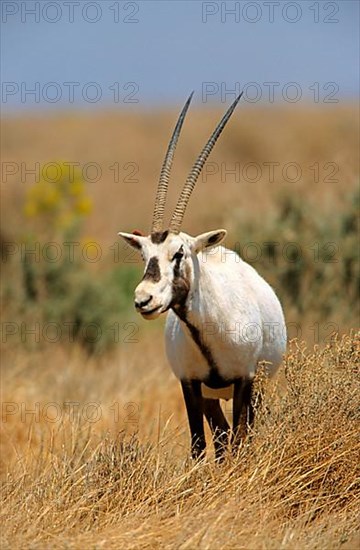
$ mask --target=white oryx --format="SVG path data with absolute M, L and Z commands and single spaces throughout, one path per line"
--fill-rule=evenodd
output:
M 257 272 L 234 252 L 218 245 L 226 238 L 226 230 L 220 229 L 193 237 L 180 231 L 187 204 L 199 175 L 213 147 L 235 108 L 242 94 L 235 100 L 214 131 L 195 163 L 186 181 L 167 230 L 163 230 L 164 211 L 171 166 L 181 128 L 193 94 L 191 94 L 180 115 L 171 138 L 162 168 L 156 196 L 151 235 L 119 233 L 130 245 L 140 251 L 146 265 L 143 278 L 135 290 L 135 307 L 145 319 L 156 319 L 161 313 L 168 312 L 165 331 L 167 355 L 173 371 L 181 383 L 190 426 L 193 456 L 197 457 L 205 451 L 204 413 L 213 433 L 216 456 L 221 457 L 229 435 L 229 426 L 220 406 L 219 398 L 228 399 L 233 398 L 233 435 L 239 434 L 239 427 L 244 416 L 247 428 L 253 423 L 254 413 L 251 397 L 253 379 L 259 362 L 267 361 L 271 375 L 280 364 L 286 347 L 286 329 L 282 308 L 273 290 Z

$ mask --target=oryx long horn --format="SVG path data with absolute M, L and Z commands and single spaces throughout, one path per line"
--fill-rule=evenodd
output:
M 192 169 L 188 176 L 176 206 L 175 210 L 171 219 L 169 228 L 170 232 L 177 234 L 179 233 L 188 202 L 202 169 L 216 142 L 232 114 L 243 93 L 242 91 L 229 108 L 215 129 L 199 156 L 194 164 Z
M 151 233 L 162 231 L 167 191 L 169 182 L 171 168 L 177 143 L 185 117 L 194 92 L 192 92 L 186 102 L 179 116 L 170 141 L 168 147 L 163 164 L 161 169 L 155 201 Z

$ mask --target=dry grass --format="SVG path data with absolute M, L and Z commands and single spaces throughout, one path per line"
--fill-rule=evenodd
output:
M 360 503 L 359 438 L 360 377 L 358 335 L 348 335 L 320 349 L 308 350 L 294 340 L 283 368 L 274 381 L 265 385 L 259 376 L 259 385 L 266 394 L 252 441 L 244 443 L 236 458 L 228 458 L 222 466 L 215 465 L 211 452 L 205 462 L 195 464 L 188 459 L 188 430 L 179 388 L 162 359 L 155 361 L 153 357 L 158 348 L 151 338 L 144 337 L 137 346 L 123 346 L 117 354 L 100 360 L 86 359 L 77 348 L 50 348 L 29 356 L 10 348 L 4 355 L 3 403 L 16 403 L 20 407 L 13 415 L 2 416 L 2 464 L 1 548 L 189 548 L 294 549 L 357 549 L 359 544 L 358 513 Z M 97 422 L 88 422 L 84 416 L 87 403 L 97 401 L 102 414 Z M 39 415 L 21 415 L 21 403 L 29 409 L 39 408 Z M 80 403 L 71 416 L 65 401 Z M 57 403 L 58 409 L 47 407 L 48 403 Z M 123 408 L 127 402 L 134 402 L 129 408 Z

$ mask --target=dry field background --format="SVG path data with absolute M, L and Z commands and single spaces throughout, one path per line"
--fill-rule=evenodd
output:
M 148 324 L 134 316 L 130 297 L 141 269 L 141 263 L 126 262 L 128 252 L 121 247 L 116 263 L 112 248 L 118 230 L 149 229 L 155 184 L 175 116 L 175 112 L 112 113 L 73 113 L 3 120 L 2 161 L 20 170 L 2 181 L 2 307 L 1 542 L 1 548 L 147 548 L 336 549 L 359 548 L 358 512 L 360 503 L 359 438 L 360 381 L 359 371 L 357 215 L 359 174 L 358 119 L 353 105 L 316 107 L 259 109 L 241 106 L 212 153 L 210 169 L 219 172 L 200 179 L 185 219 L 184 229 L 191 234 L 221 227 L 229 229 L 228 246 L 257 244 L 263 253 L 253 263 L 275 288 L 282 300 L 293 340 L 284 364 L 275 380 L 268 384 L 259 378 L 259 390 L 265 393 L 264 407 L 259 411 L 253 439 L 243 444 L 236 459 L 229 457 L 222 466 L 214 465 L 211 451 L 206 462 L 195 464 L 188 459 L 189 443 L 187 423 L 179 386 L 166 363 L 161 333 L 163 321 Z M 82 243 L 96 241 L 104 252 L 100 262 L 89 262 L 28 262 L 19 247 L 54 240 L 61 245 L 70 235 L 53 229 L 51 218 L 25 216 L 24 208 L 33 177 L 22 178 L 20 162 L 27 168 L 53 161 L 94 162 L 103 172 L 98 182 L 85 181 L 86 195 L 93 201 L 93 210 L 78 223 L 72 238 Z M 174 165 L 168 207 L 173 206 L 187 172 L 220 115 L 220 111 L 194 108 L 185 124 Z M 50 343 L 51 331 L 44 337 L 43 328 L 53 321 L 63 328 L 69 318 L 81 328 L 93 322 L 111 337 L 94 347 L 79 337 Z M 298 182 L 290 182 L 281 172 L 288 162 L 300 165 L 302 174 Z M 251 182 L 241 170 L 251 161 L 262 168 L 258 182 Z M 296 258 L 282 253 L 288 242 L 295 242 L 301 252 Z M 39 343 L 32 334 L 22 337 L 21 323 L 30 329 L 39 324 Z M 221 170 L 237 167 L 241 175 L 221 177 Z M 266 241 L 279 241 L 278 253 L 264 248 Z M 276 162 L 274 182 L 269 179 L 268 163 Z M 119 181 L 115 181 L 111 166 L 119 162 Z M 9 244 L 18 247 L 9 257 Z M 232 405 L 224 404 L 227 415 Z
M 208 173 L 197 185 L 186 216 L 184 229 L 192 234 L 220 224 L 230 231 L 229 245 L 248 236 L 237 234 L 239 224 L 249 220 L 255 225 L 260 225 L 264 215 L 273 209 L 281 194 L 289 192 L 299 199 L 321 208 L 321 217 L 334 216 L 348 195 L 357 186 L 359 159 L 358 108 L 351 104 L 338 105 L 326 104 L 318 106 L 255 108 L 245 104 L 239 106 L 211 155 L 208 163 L 215 163 L 218 172 L 212 175 Z M 148 232 L 151 222 L 155 189 L 163 157 L 178 113 L 160 111 L 129 113 L 111 111 L 107 113 L 74 113 L 5 119 L 2 123 L 3 141 L 2 160 L 6 162 L 24 163 L 25 168 L 34 170 L 36 161 L 41 165 L 53 161 L 78 162 L 82 169 L 87 162 L 97 163 L 101 168 L 100 180 L 93 183 L 87 180 L 87 187 L 96 207 L 84 226 L 84 235 L 107 245 L 112 244 L 119 230 L 130 231 L 135 228 Z M 183 128 L 174 163 L 168 202 L 168 216 L 174 206 L 188 171 L 225 109 L 225 104 L 222 109 L 192 107 Z M 20 165 L 19 172 L 9 176 L 2 188 L 3 208 L 3 224 L 8 236 L 17 234 L 24 221 L 20 204 L 26 190 L 34 181 L 34 176 L 21 177 Z M 284 166 L 292 162 L 301 166 L 301 176 L 296 183 L 296 171 L 288 168 L 288 177 L 283 177 Z M 221 180 L 221 168 L 234 171 L 236 161 L 241 166 L 234 177 L 229 174 Z M 274 182 L 270 181 L 268 163 L 276 163 L 280 165 L 274 167 Z M 257 179 L 257 173 L 247 163 L 256 163 L 261 169 L 261 176 Z M 119 162 L 119 181 L 115 181 L 113 164 Z M 95 178 L 98 172 L 89 168 L 88 179 Z M 319 164 L 319 175 L 316 179 L 314 163 Z M 332 166 L 323 167 L 327 163 L 335 163 L 336 172 Z

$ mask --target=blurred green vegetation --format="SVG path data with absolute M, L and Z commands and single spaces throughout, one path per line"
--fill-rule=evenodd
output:
M 24 246 L 25 253 L 7 259 L 3 266 L 7 271 L 6 281 L 2 286 L 2 302 L 8 320 L 32 326 L 36 323 L 49 325 L 48 341 L 52 339 L 51 325 L 56 325 L 62 333 L 62 342 L 76 341 L 92 355 L 109 351 L 118 341 L 119 324 L 138 320 L 133 307 L 133 290 L 141 277 L 142 263 L 126 263 L 126 252 L 118 255 L 117 262 L 109 250 L 97 266 L 78 255 L 61 254 L 56 260 L 43 253 L 33 254 L 36 243 L 42 251 L 49 243 L 84 242 L 80 237 L 83 221 L 91 212 L 92 205 L 80 173 L 66 171 L 66 165 L 59 163 L 60 169 L 52 177 L 51 181 L 42 181 L 30 187 L 25 198 L 24 213 L 31 222 L 31 233 L 18 237 L 19 244 Z M 360 201 L 359 191 L 348 196 L 342 207 L 335 207 L 328 216 L 300 195 L 284 190 L 278 192 L 276 206 L 259 220 L 253 218 L 236 225 L 231 236 L 236 242 L 241 235 L 240 249 L 234 247 L 244 259 L 253 265 L 275 289 L 281 300 L 288 323 L 320 322 L 331 323 L 341 332 L 353 327 L 359 320 L 359 275 L 358 216 Z M 34 338 L 24 338 L 18 330 L 18 341 L 27 346 L 34 344 Z
M 113 344 L 117 343 L 119 330 L 116 325 L 122 320 L 133 318 L 133 289 L 135 285 L 135 281 L 139 279 L 139 270 L 132 266 L 118 266 L 111 271 L 106 270 L 105 273 L 91 273 L 85 263 L 79 260 L 70 263 L 66 258 L 62 262 L 51 263 L 44 261 L 37 263 L 27 260 L 26 255 L 23 264 L 23 293 L 24 299 L 18 313 L 23 313 L 27 319 L 34 313 L 42 323 L 55 323 L 63 333 L 63 341 L 76 341 L 87 350 L 89 354 L 104 352 L 111 348 Z
M 90 354 L 105 352 L 119 341 L 119 320 L 131 318 L 133 309 L 133 289 L 139 277 L 139 268 L 134 264 L 118 265 L 104 271 L 90 269 L 91 263 L 78 254 L 70 253 L 63 243 L 85 244 L 79 237 L 83 219 L 91 213 L 92 205 L 80 173 L 76 170 L 71 173 L 65 163 L 59 163 L 50 181 L 41 180 L 27 191 L 24 208 L 24 215 L 31 220 L 32 231 L 19 240 L 20 253 L 12 261 L 5 257 L 9 275 L 6 284 L 2 284 L 2 301 L 10 316 L 10 322 L 20 322 L 29 329 L 39 326 L 39 341 L 57 341 L 59 334 L 62 342 L 78 342 Z M 18 339 L 26 345 L 32 346 L 37 337 L 25 337 L 21 328 L 17 331 Z M 110 254 L 104 260 L 105 265 L 110 263 Z
M 359 226 L 360 190 L 347 196 L 343 208 L 337 207 L 328 216 L 323 212 L 319 212 L 318 206 L 313 206 L 301 196 L 287 192 L 280 192 L 277 210 L 270 213 L 259 222 L 248 222 L 239 226 L 238 235 L 246 235 L 247 244 L 242 246 L 242 250 L 250 253 L 241 256 L 260 272 L 275 289 L 283 304 L 287 321 L 300 323 L 305 316 L 316 322 L 334 322 L 340 332 L 357 325 L 360 318 L 359 305 L 360 274 L 359 267 Z

